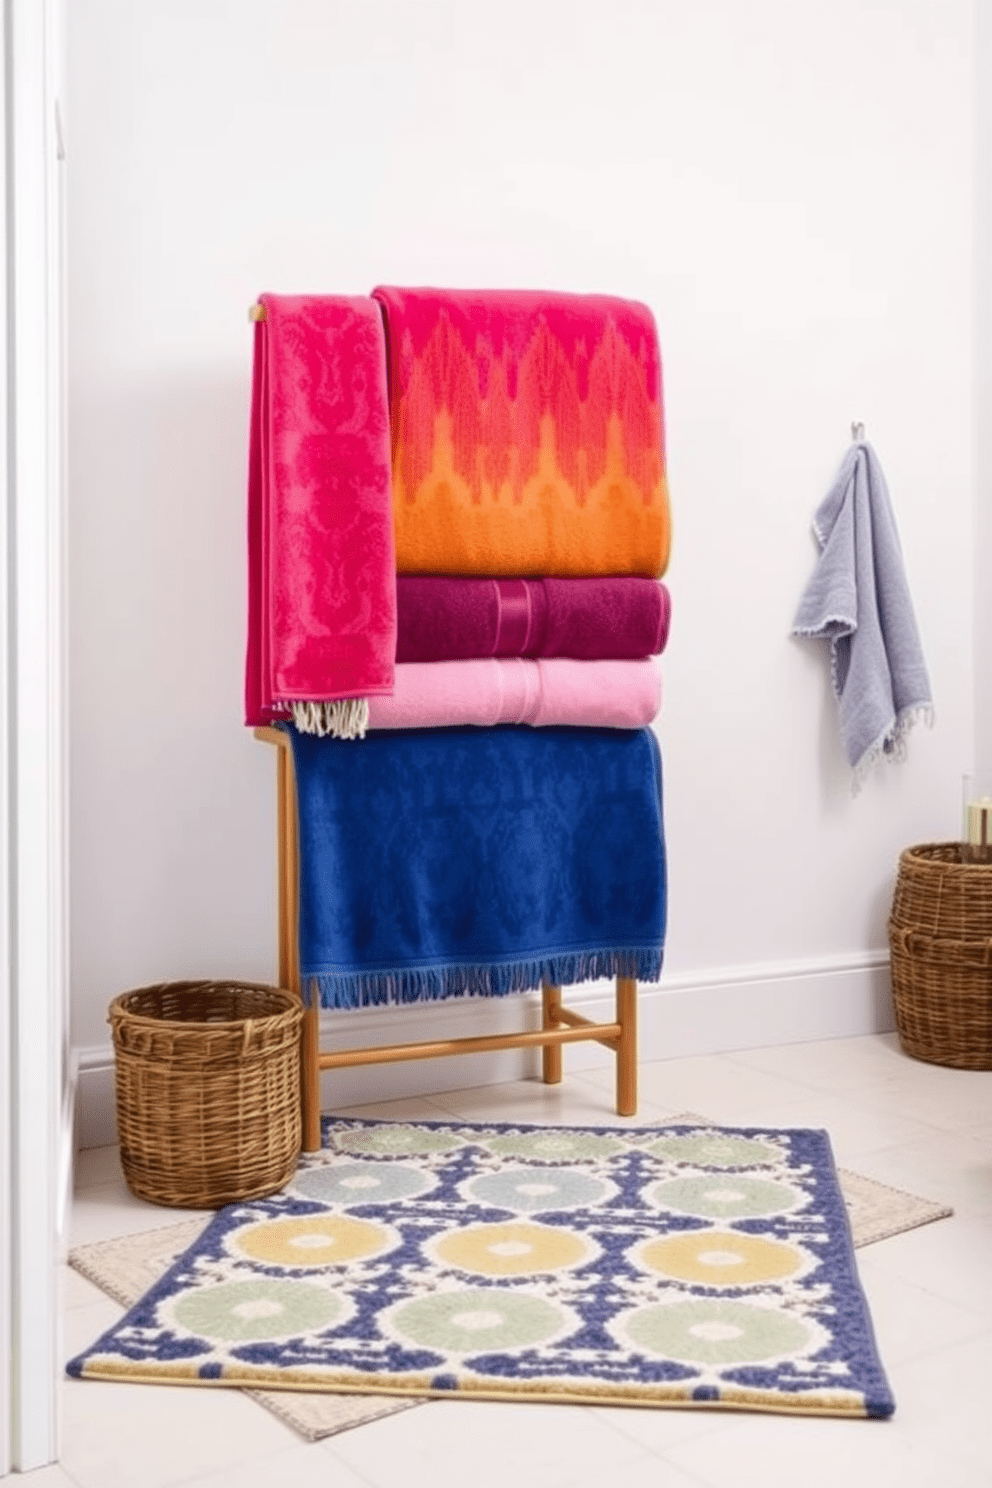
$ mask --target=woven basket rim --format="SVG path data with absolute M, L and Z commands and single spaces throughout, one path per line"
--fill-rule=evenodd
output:
M 291 990 L 273 985 L 242 980 L 200 980 L 157 983 L 120 993 L 111 1003 L 106 1017 L 110 1023 L 118 1019 L 160 1031 L 181 1029 L 214 1033 L 242 1029 L 247 1022 L 262 1026 L 302 1014 L 302 1002 Z M 282 1002 L 282 1006 L 272 1011 L 250 1017 L 202 1020 L 184 1019 L 168 1019 L 134 1011 L 125 1005 L 128 999 L 156 992 L 166 993 L 184 990 L 199 990 L 208 991 L 212 989 L 239 990 L 263 992 Z
M 956 839 L 946 841 L 921 843 L 904 848 L 900 854 L 900 860 L 907 863 L 916 862 L 922 865 L 951 871 L 958 870 L 969 873 L 980 872 L 992 872 L 992 861 L 952 861 L 941 855 L 952 849 L 959 852 L 968 845 Z

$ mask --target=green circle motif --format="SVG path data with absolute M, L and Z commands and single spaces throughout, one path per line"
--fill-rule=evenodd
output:
M 647 1202 L 659 1208 L 702 1218 L 731 1220 L 780 1214 L 798 1207 L 803 1197 L 799 1191 L 781 1182 L 744 1175 L 727 1178 L 711 1175 L 704 1175 L 666 1180 L 655 1184 L 644 1194 Z
M 718 1135 L 702 1132 L 661 1138 L 647 1148 L 652 1155 L 698 1166 L 730 1169 L 777 1164 L 783 1162 L 783 1153 L 778 1147 L 755 1139 L 730 1135 Z
M 533 1165 L 509 1168 L 497 1173 L 480 1175 L 470 1180 L 464 1187 L 468 1197 L 477 1202 L 521 1213 L 535 1213 L 572 1210 L 602 1203 L 616 1195 L 615 1185 L 585 1172 L 568 1168 Z
M 197 1336 L 226 1343 L 238 1343 L 286 1338 L 319 1331 L 341 1321 L 349 1310 L 348 1304 L 332 1291 L 303 1281 L 267 1278 L 251 1281 L 228 1282 L 200 1287 L 177 1297 L 171 1309 L 175 1322 Z
M 640 1308 L 617 1319 L 612 1325 L 623 1344 L 645 1353 L 693 1365 L 729 1368 L 745 1364 L 760 1364 L 804 1355 L 823 1344 L 817 1324 L 782 1311 L 735 1300 L 697 1299 Z
M 627 1143 L 619 1139 L 591 1132 L 537 1129 L 532 1133 L 517 1132 L 490 1138 L 480 1138 L 480 1143 L 496 1155 L 564 1161 L 580 1161 L 614 1156 L 627 1149 Z
M 424 1128 L 397 1124 L 346 1131 L 333 1132 L 334 1147 L 342 1151 L 359 1155 L 398 1156 L 427 1155 L 452 1151 L 464 1145 L 463 1139 L 445 1131 L 433 1131 Z
M 433 1176 L 400 1164 L 355 1161 L 350 1163 L 333 1163 L 316 1166 L 299 1172 L 292 1181 L 292 1188 L 306 1197 L 325 1204 L 347 1208 L 370 1204 L 386 1203 L 420 1196 L 436 1185 Z
M 574 1330 L 577 1320 L 569 1309 L 530 1294 L 497 1288 L 466 1288 L 417 1298 L 398 1305 L 380 1320 L 402 1342 L 448 1354 L 475 1354 L 519 1350 L 547 1343 Z

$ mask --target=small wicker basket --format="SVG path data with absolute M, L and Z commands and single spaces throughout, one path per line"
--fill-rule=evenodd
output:
M 283 1186 L 293 1173 L 301 1146 L 300 1083 L 300 1032 L 303 1011 L 297 996 L 283 989 L 258 983 L 204 981 L 164 983 L 130 991 L 115 999 L 108 1012 L 114 1042 L 117 1124 L 123 1173 L 131 1191 L 140 1198 L 174 1207 L 215 1208 L 232 1201 L 270 1194 Z
M 951 842 L 914 846 L 901 853 L 889 924 L 892 982 L 896 1021 L 902 1047 L 910 1055 L 930 1062 L 973 1070 L 992 1069 L 992 863 L 967 861 L 962 844 Z

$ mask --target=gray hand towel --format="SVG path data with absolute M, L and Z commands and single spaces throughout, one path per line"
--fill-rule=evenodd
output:
M 841 734 L 857 791 L 871 765 L 882 756 L 897 758 L 905 753 L 905 734 L 921 716 L 932 723 L 932 697 L 904 568 L 900 543 L 886 484 L 877 456 L 869 443 L 861 440 L 850 447 L 829 492 L 815 513 L 813 527 L 821 552 L 792 624 L 792 635 L 830 640 L 833 686 L 838 704 Z

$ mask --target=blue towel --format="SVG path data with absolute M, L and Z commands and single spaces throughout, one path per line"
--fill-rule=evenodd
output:
M 932 722 L 932 696 L 903 565 L 901 548 L 887 487 L 877 456 L 869 443 L 860 440 L 851 446 L 828 493 L 814 515 L 814 531 L 821 553 L 794 618 L 792 634 L 829 640 L 831 649 L 832 678 L 844 746 L 857 790 L 869 768 L 881 757 L 900 758 L 905 752 L 905 733 L 921 717 Z
M 666 876 L 659 748 L 652 730 L 509 726 L 372 732 L 360 744 L 291 732 L 296 772 L 300 836 L 300 958 L 305 997 L 336 1008 L 518 991 L 615 975 L 657 981 L 661 970 L 666 921 Z

